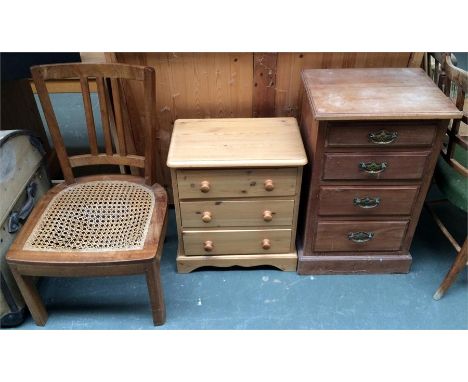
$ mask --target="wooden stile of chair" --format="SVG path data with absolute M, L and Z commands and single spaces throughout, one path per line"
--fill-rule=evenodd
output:
M 447 142 L 442 149 L 440 158 L 435 173 L 435 180 L 441 190 L 447 197 L 449 201 L 466 212 L 468 211 L 467 179 L 468 175 L 468 136 L 461 133 L 460 128 L 464 125 L 466 130 L 468 123 L 468 112 L 464 111 L 462 120 L 453 120 L 447 132 Z M 429 55 L 434 59 L 434 68 L 428 67 L 428 73 L 447 96 L 453 99 L 458 109 L 463 111 L 468 90 L 468 73 L 452 64 L 453 55 L 446 53 L 434 53 Z M 466 236 L 464 242 L 461 247 L 437 215 L 433 207 L 438 201 L 426 202 L 426 206 L 444 235 L 446 236 L 456 251 L 457 255 L 452 266 L 433 297 L 436 301 L 443 297 L 445 293 L 455 280 L 457 276 L 468 263 L 468 240 Z
M 150 67 L 121 64 L 87 64 L 77 63 L 36 66 L 31 68 L 33 78 L 63 174 L 65 182 L 54 187 L 40 200 L 7 254 L 7 261 L 37 325 L 45 325 L 48 315 L 33 280 L 34 276 L 65 277 L 98 276 L 141 274 L 146 276 L 154 325 L 162 325 L 165 321 L 165 308 L 160 276 L 160 265 L 167 220 L 167 196 L 165 190 L 152 179 L 153 156 L 151 144 L 155 126 L 155 71 Z M 68 156 L 46 85 L 46 80 L 80 78 L 90 152 L 86 154 Z M 122 88 L 123 81 L 140 81 L 143 86 L 145 107 L 144 126 L 144 155 L 129 154 L 125 141 Z M 124 172 L 127 166 L 144 170 L 144 177 L 122 173 L 75 177 L 73 171 L 77 166 L 116 165 Z M 97 137 L 88 82 L 90 78 L 96 79 L 104 141 L 104 152 L 100 153 Z

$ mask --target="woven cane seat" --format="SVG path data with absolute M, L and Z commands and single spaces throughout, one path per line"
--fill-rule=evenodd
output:
M 88 252 L 138 250 L 143 249 L 156 199 L 151 189 L 143 185 L 127 181 L 113 180 L 104 180 L 73 184 L 65 188 L 55 195 L 39 219 L 24 245 L 23 250 L 66 252 Z

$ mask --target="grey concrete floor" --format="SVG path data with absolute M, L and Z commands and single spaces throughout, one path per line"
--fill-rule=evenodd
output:
M 442 300 L 434 301 L 432 296 L 453 261 L 454 252 L 427 212 L 423 211 L 411 249 L 413 264 L 409 274 L 395 275 L 303 276 L 266 267 L 251 269 L 233 268 L 224 270 L 215 268 L 203 269 L 187 274 L 177 274 L 175 264 L 177 240 L 174 212 L 172 209 L 162 262 L 162 275 L 167 311 L 167 321 L 164 326 L 155 328 L 152 323 L 145 280 L 143 276 L 97 278 L 52 278 L 41 280 L 40 289 L 49 313 L 49 320 L 44 328 L 37 328 L 29 316 L 20 329 L 388 329 L 468 329 L 468 300 L 467 273 L 463 272 Z M 460 241 L 467 232 L 466 215 L 448 203 L 437 207 Z

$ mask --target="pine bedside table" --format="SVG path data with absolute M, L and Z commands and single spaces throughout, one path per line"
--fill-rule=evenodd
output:
M 461 117 L 461 113 L 421 69 L 356 69 L 304 70 L 302 76 L 305 91 L 302 106 L 301 132 L 311 165 L 304 172 L 302 217 L 300 227 L 304 227 L 298 245 L 299 254 L 298 273 L 303 274 L 375 273 L 405 273 L 409 271 L 411 260 L 409 249 L 449 120 Z
M 295 246 L 296 226 L 302 174 L 302 167 L 307 161 L 298 126 L 294 118 L 238 118 L 234 119 L 179 119 L 175 123 L 170 145 L 167 164 L 171 169 L 179 242 L 177 261 L 178 272 L 186 273 L 203 266 L 244 266 L 271 265 L 283 270 L 295 271 L 297 267 L 297 255 Z

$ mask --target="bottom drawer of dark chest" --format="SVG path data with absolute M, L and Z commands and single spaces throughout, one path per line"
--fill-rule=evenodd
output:
M 407 229 L 408 221 L 318 221 L 314 251 L 319 252 L 374 251 L 395 251 L 400 249 Z

